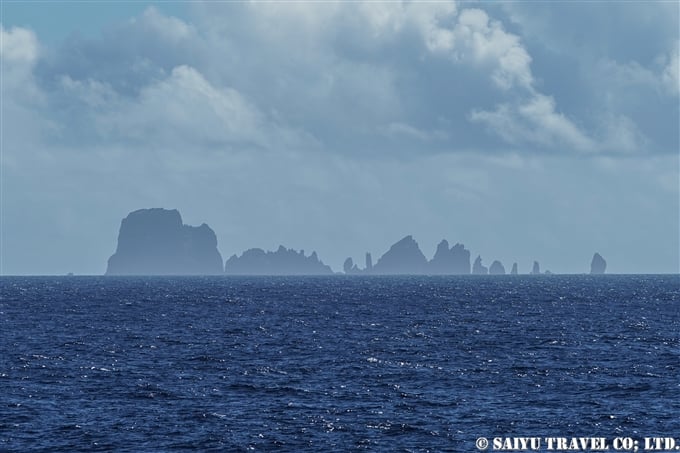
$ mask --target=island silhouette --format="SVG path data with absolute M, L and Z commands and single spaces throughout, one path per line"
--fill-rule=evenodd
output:
M 197 227 L 184 225 L 180 213 L 176 210 L 168 210 L 160 208 L 135 210 L 122 220 L 119 232 L 116 252 L 108 260 L 106 275 L 218 275 L 223 273 L 222 258 L 217 248 L 217 238 L 213 230 L 205 223 Z
M 183 224 L 180 213 L 176 209 L 150 208 L 132 211 L 121 222 L 116 251 L 108 260 L 106 275 L 330 275 L 334 273 L 330 266 L 323 263 L 315 251 L 306 257 L 304 250 L 298 251 L 281 246 L 275 251 L 268 251 L 258 248 L 248 249 L 239 256 L 234 254 L 224 264 L 217 246 L 217 238 L 213 230 L 205 223 L 197 227 Z M 445 238 L 439 243 L 431 260 L 427 259 L 412 235 L 407 235 L 392 245 L 373 265 L 372 253 L 366 252 L 364 268 L 360 268 L 349 256 L 343 263 L 343 273 L 349 275 L 503 275 L 507 272 L 501 261 L 495 259 L 488 268 L 483 264 L 481 254 L 470 264 L 471 253 L 461 242 L 451 246 Z M 599 253 L 595 253 L 591 262 L 590 274 L 604 274 L 607 263 Z M 541 275 L 539 262 L 534 260 L 531 275 Z M 515 261 L 509 275 L 518 275 L 518 266 Z

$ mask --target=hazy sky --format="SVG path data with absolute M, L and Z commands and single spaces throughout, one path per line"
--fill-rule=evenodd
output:
M 528 273 L 533 259 L 554 272 L 586 272 L 595 250 L 608 259 L 608 271 L 622 273 L 679 271 L 679 2 L 466 2 L 406 3 L 88 2 L 1 2 L 2 79 L 1 274 L 102 274 L 115 247 L 120 220 L 132 210 L 149 207 L 178 208 L 187 224 L 207 223 L 215 230 L 223 258 L 252 247 L 275 249 L 279 244 L 317 254 L 338 271 L 347 255 L 362 263 L 366 250 L 376 259 L 401 237 L 411 233 L 429 258 L 441 238 L 463 243 L 488 265 L 494 258 Z

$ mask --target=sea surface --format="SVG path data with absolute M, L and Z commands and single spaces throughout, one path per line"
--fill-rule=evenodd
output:
M 0 451 L 30 452 L 123 451 L 435 451 L 474 452 L 478 437 L 548 436 L 631 437 L 680 437 L 680 276 L 550 276 L 380 277 L 341 276 L 321 277 L 193 277 L 150 278 L 82 277 L 0 277 Z

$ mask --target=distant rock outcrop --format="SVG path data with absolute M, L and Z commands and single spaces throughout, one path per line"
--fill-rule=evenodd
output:
M 343 272 L 347 274 L 352 273 L 352 271 L 355 266 L 351 257 L 349 257 L 344 261 L 343 266 Z
M 510 273 L 512 275 L 517 275 L 518 273 L 518 266 L 516 262 L 514 262 Z
M 474 262 L 472 270 L 472 274 L 477 275 L 487 275 L 488 273 L 488 268 L 484 266 L 483 267 L 481 256 L 478 255 Z
M 370 252 L 367 252 L 365 256 L 365 272 L 369 273 L 372 272 L 373 269 L 372 256 Z
M 541 273 L 540 270 L 540 266 L 538 262 L 539 261 L 534 261 L 532 270 L 531 274 L 534 275 L 538 275 Z
M 226 261 L 224 273 L 232 275 L 327 275 L 333 273 L 332 269 L 319 260 L 315 251 L 310 256 L 306 257 L 303 250 L 298 252 L 292 249 L 287 249 L 280 245 L 276 252 L 267 251 L 257 248 L 250 249 L 246 251 L 239 257 L 235 254 Z
M 493 261 L 488 271 L 490 275 L 505 275 L 506 272 L 504 267 L 500 261 L 496 260 L 494 261 Z
M 591 267 L 590 274 L 597 275 L 605 273 L 607 264 L 605 259 L 598 253 L 595 253 L 592 259 L 591 263 Z
M 426 272 L 427 260 L 420 249 L 416 241 L 410 235 L 405 237 L 393 245 L 377 262 L 373 267 L 372 274 L 422 274 Z
M 121 221 L 116 252 L 109 258 L 106 275 L 214 275 L 223 273 L 222 259 L 217 247 L 217 239 L 213 230 L 205 223 L 197 227 L 183 225 L 181 216 L 177 210 L 169 210 L 158 208 L 136 210 Z
M 437 247 L 435 254 L 428 264 L 428 272 L 432 274 L 470 274 L 470 254 L 469 250 L 465 249 L 464 245 L 459 243 L 450 248 L 447 240 L 443 239 Z
M 343 265 L 343 270 L 345 274 L 359 274 L 363 271 L 359 269 L 357 265 L 353 263 L 352 257 L 348 257 L 345 261 Z

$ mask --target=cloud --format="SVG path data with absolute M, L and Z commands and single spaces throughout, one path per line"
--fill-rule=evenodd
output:
M 13 66 L 22 64 L 27 65 L 32 65 L 38 57 L 39 53 L 38 41 L 36 35 L 29 29 L 18 27 L 13 27 L 7 30 L 0 24 L 0 41 L 2 44 L 0 47 L 0 55 L 4 62 Z
M 567 150 L 592 151 L 595 147 L 594 142 L 577 128 L 563 115 L 555 111 L 555 101 L 550 97 L 540 94 L 536 94 L 525 103 L 517 105 L 503 104 L 497 107 L 495 111 L 473 111 L 470 116 L 471 121 L 484 123 L 495 133 L 500 135 L 508 142 L 515 145 L 534 144 L 550 149 L 564 146 Z
M 678 42 L 673 50 L 669 53 L 668 62 L 661 75 L 661 80 L 670 94 L 677 96 L 680 95 L 680 60 L 679 56 L 680 52 L 680 42 Z
M 591 96 L 564 95 L 561 84 L 592 83 L 587 76 L 562 75 L 546 78 L 546 66 L 532 55 L 533 50 L 517 30 L 509 31 L 498 8 L 482 4 L 472 9 L 449 2 L 296 3 L 281 5 L 266 3 L 206 3 L 193 4 L 193 21 L 167 16 L 151 7 L 140 16 L 105 30 L 104 39 L 72 38 L 39 60 L 35 72 L 41 91 L 51 99 L 57 122 L 65 112 L 78 110 L 74 137 L 83 138 L 82 130 L 105 131 L 106 140 L 115 134 L 132 138 L 159 131 L 150 118 L 173 125 L 165 135 L 171 142 L 173 134 L 216 145 L 248 142 L 250 147 L 315 147 L 337 153 L 365 156 L 395 153 L 402 155 L 476 150 L 486 154 L 511 149 L 525 153 L 616 152 L 622 147 L 629 153 L 668 150 L 674 139 L 667 127 L 648 125 L 641 105 L 616 106 L 631 93 L 627 87 L 636 80 L 671 93 L 677 86 L 677 53 L 656 53 L 666 59 L 652 71 L 637 63 L 599 62 L 597 80 L 611 79 Z M 110 119 L 101 113 L 104 101 L 124 111 Z M 77 87 L 89 87 L 89 98 L 66 95 Z M 656 110 L 655 99 L 637 97 L 635 102 Z M 162 98 L 170 93 L 171 108 L 163 108 Z M 596 103 L 591 99 L 605 94 L 610 101 Z M 240 108 L 242 116 L 224 119 Z M 201 113 L 181 114 L 182 109 Z M 421 144 L 428 136 L 429 147 Z M 612 137 L 613 131 L 625 139 Z M 588 85 L 579 88 L 596 90 Z

